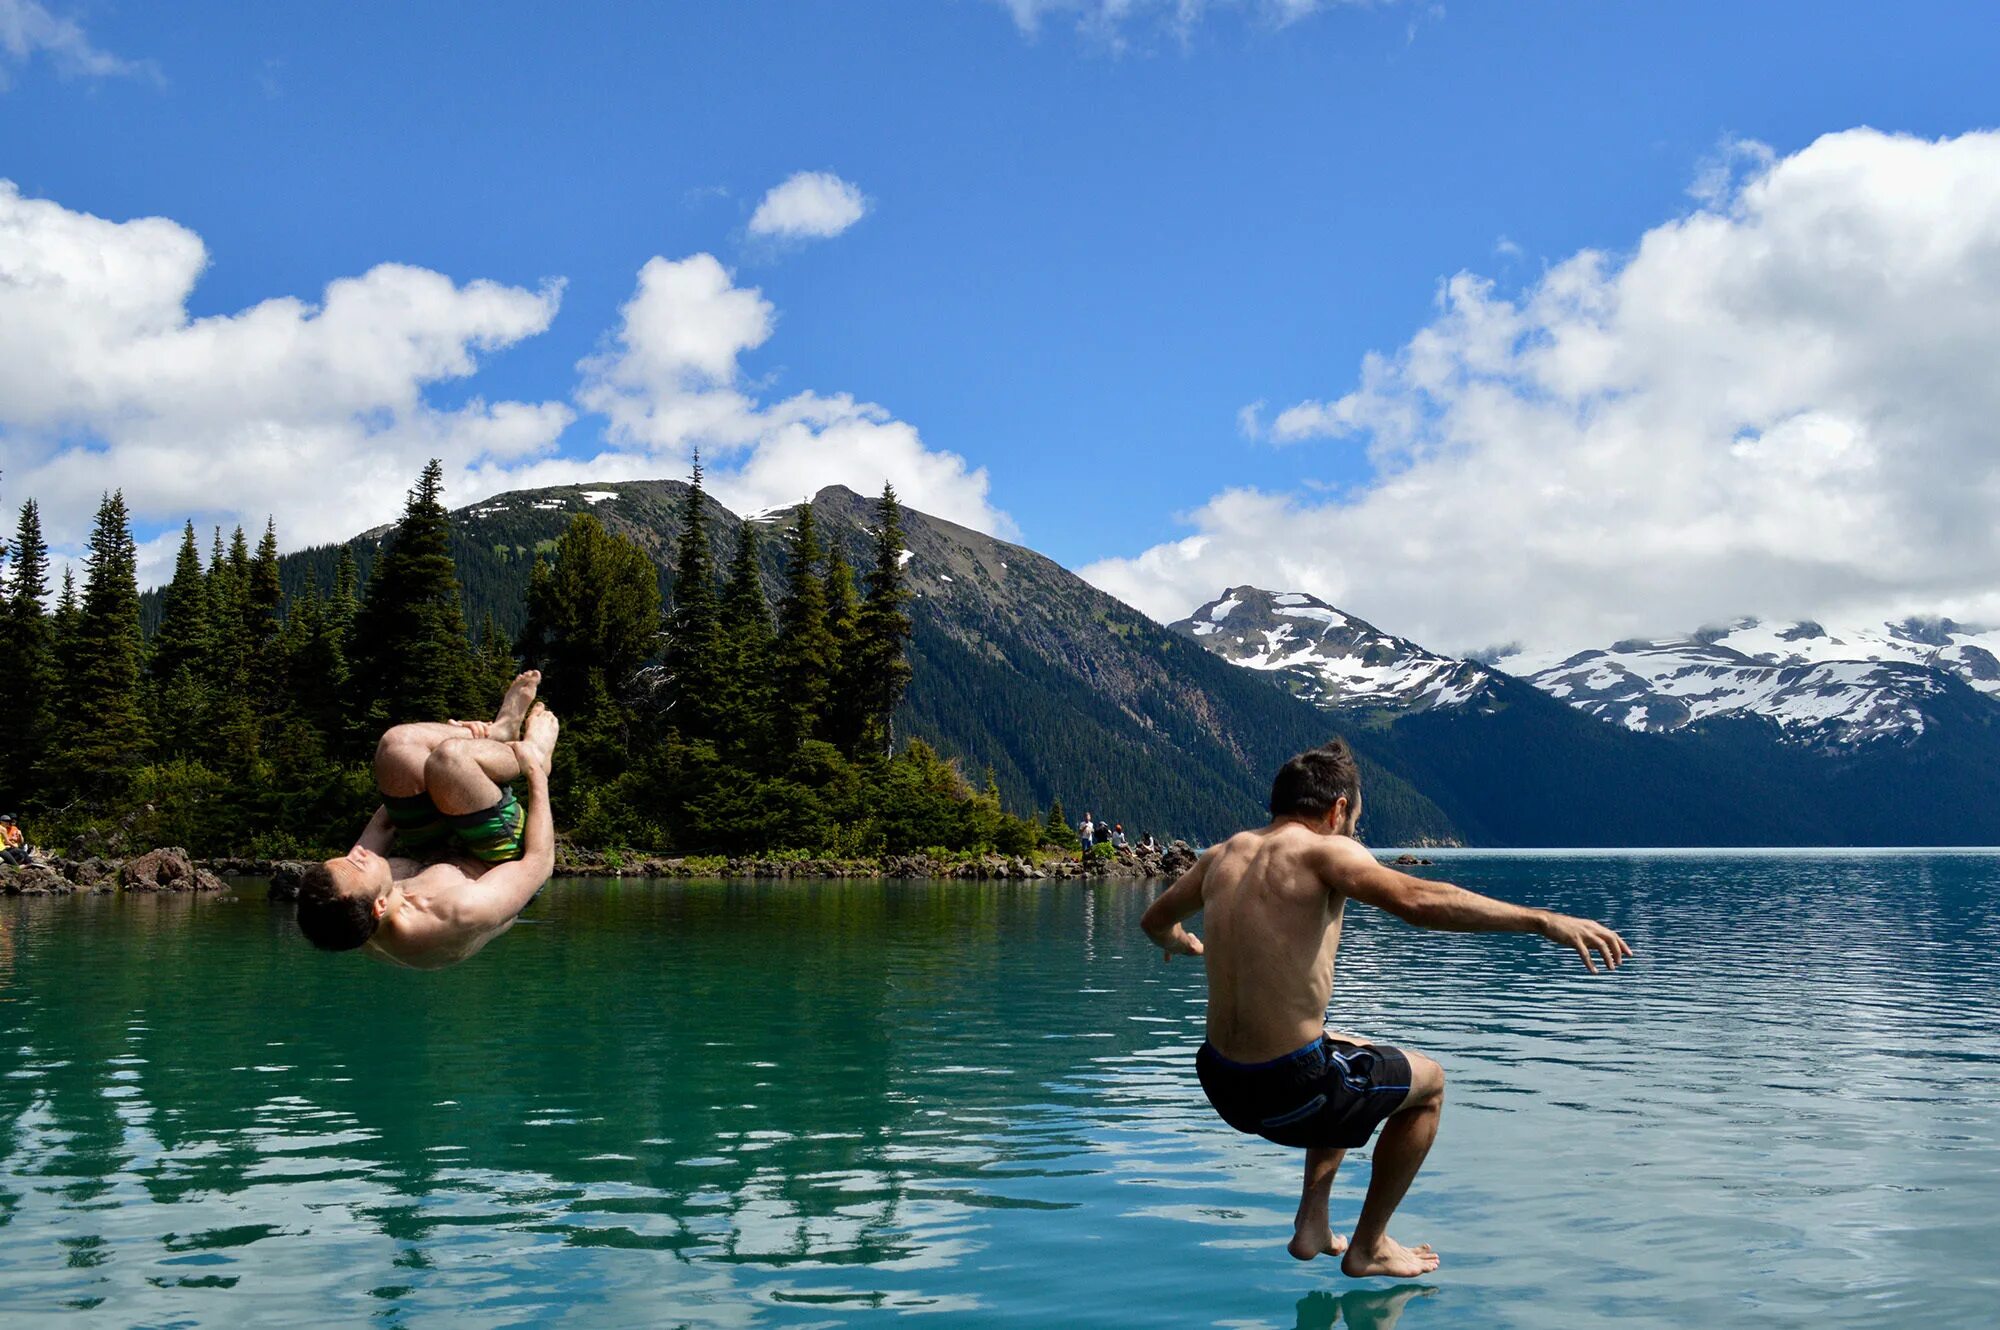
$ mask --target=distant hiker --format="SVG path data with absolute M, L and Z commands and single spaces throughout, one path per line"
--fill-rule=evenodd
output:
M 12 814 L 0 815 L 0 861 L 19 866 L 30 862 L 30 853 L 25 841 L 25 836 Z
M 440 968 L 466 959 L 507 928 L 550 876 L 555 855 L 547 776 L 559 729 L 556 717 L 534 700 L 541 674 L 528 670 L 511 685 L 494 721 L 409 724 L 390 728 L 378 743 L 373 770 L 384 801 L 348 854 L 307 868 L 300 886 L 297 916 L 302 933 L 320 949 L 342 951 L 367 946 L 375 955 L 415 968 Z M 529 797 L 524 805 L 505 782 L 526 779 Z M 391 855 L 392 847 L 404 854 L 442 855 L 430 863 Z
M 1114 848 L 1121 849 L 1128 848 L 1128 841 L 1121 824 L 1114 825 L 1111 840 Z
M 1087 811 L 1078 828 L 1083 853 L 1087 856 L 1095 844 L 1096 827 L 1091 814 Z
M 1149 853 L 1158 853 L 1159 847 L 1153 835 L 1149 832 L 1142 846 L 1143 850 Z
M 1617 933 L 1597 922 L 1509 904 L 1446 884 L 1405 875 L 1379 862 L 1354 837 L 1362 808 L 1358 769 L 1346 745 L 1338 740 L 1289 760 L 1273 782 L 1270 823 L 1212 847 L 1148 909 L 1140 924 L 1169 960 L 1175 955 L 1204 956 L 1208 983 L 1207 1038 L 1196 1057 L 1198 1079 L 1216 1112 L 1234 1129 L 1306 1151 L 1302 1193 L 1288 1250 L 1297 1259 L 1344 1253 L 1341 1268 L 1348 1276 L 1420 1276 L 1437 1268 L 1440 1258 L 1427 1244 L 1409 1249 L 1388 1237 L 1386 1224 L 1418 1171 L 1438 1131 L 1445 1073 L 1430 1057 L 1325 1029 L 1345 902 L 1352 897 L 1422 928 L 1465 932 L 1528 931 L 1575 950 L 1594 974 L 1593 948 L 1611 970 L 1633 953 Z M 1351 1241 L 1333 1236 L 1327 1210 L 1334 1175 L 1347 1149 L 1362 1146 L 1385 1120 L 1363 1205 Z M 1196 912 L 1205 912 L 1206 945 L 1181 925 Z

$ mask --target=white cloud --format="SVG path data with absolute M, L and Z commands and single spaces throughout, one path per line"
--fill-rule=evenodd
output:
M 1400 0 L 997 0 L 1012 16 L 1019 31 L 1034 36 L 1050 18 L 1070 19 L 1078 31 L 1122 48 L 1129 28 L 1148 26 L 1162 29 L 1185 41 L 1212 10 L 1240 11 L 1271 27 L 1283 28 L 1322 11 L 1338 8 L 1362 8 L 1394 4 Z
M 1839 618 L 1925 612 L 2000 622 L 2000 378 L 1991 367 L 2000 336 L 2000 133 L 1977 133 L 1935 142 L 1859 129 L 1827 136 L 1784 159 L 1725 144 L 1725 175 L 1708 183 L 1709 206 L 1648 230 L 1629 255 L 1579 252 L 1515 297 L 1468 273 L 1444 284 L 1439 316 L 1394 354 L 1367 357 L 1353 392 L 1281 411 L 1269 429 L 1275 439 L 1350 438 L 1367 444 L 1375 477 L 1335 502 L 1244 489 L 1221 493 L 1190 516 L 1193 536 L 1085 570 L 1093 580 L 1160 617 L 1174 617 L 1231 582 L 1309 590 L 1417 639 L 1456 650 L 1510 641 L 1580 643 L 1686 628 L 1735 614 Z
M 697 448 L 707 462 L 710 488 L 724 504 L 740 511 L 793 503 L 829 484 L 842 483 L 866 493 L 891 480 L 907 503 L 924 511 L 985 531 L 1010 534 L 1013 523 L 988 502 L 988 477 L 956 454 L 929 449 L 913 426 L 846 394 L 822 395 L 808 390 L 776 401 L 760 401 L 740 370 L 739 357 L 763 345 L 772 333 L 776 312 L 758 289 L 736 286 L 729 272 L 710 254 L 676 260 L 654 257 L 641 269 L 637 290 L 623 308 L 621 328 L 604 352 L 584 362 L 578 404 L 606 418 L 612 450 L 585 461 L 552 462 L 534 469 L 535 484 L 558 479 L 610 479 L 679 474 Z
M 33 494 L 57 553 L 80 547 L 103 491 L 122 487 L 137 523 L 174 528 L 142 545 L 142 577 L 151 583 L 168 573 L 181 520 L 258 528 L 272 514 L 287 548 L 338 540 L 393 518 L 426 458 L 444 460 L 448 498 L 464 504 L 507 489 L 583 481 L 680 476 L 696 447 L 709 458 L 716 495 L 739 509 L 791 503 L 833 482 L 868 491 L 890 479 L 913 506 L 988 531 L 1011 533 L 1011 521 L 987 502 L 987 475 L 957 455 L 927 448 L 914 427 L 851 395 L 803 392 L 767 403 L 744 378 L 738 359 L 770 339 L 776 311 L 758 290 L 739 286 L 712 255 L 648 262 L 605 350 L 581 364 L 576 405 L 605 417 L 607 446 L 593 456 L 557 456 L 556 445 L 577 414 L 563 401 L 431 401 L 432 388 L 475 375 L 481 358 L 547 330 L 559 307 L 561 283 L 533 291 L 391 263 L 329 283 L 317 304 L 281 296 L 233 313 L 193 319 L 187 302 L 208 260 L 200 237 L 167 218 L 110 221 L 29 197 L 0 180 L 0 463 L 10 507 Z
M 750 219 L 748 230 L 753 235 L 795 240 L 836 237 L 864 217 L 870 204 L 858 187 L 831 172 L 797 172 L 766 193 Z
M 390 518 L 426 458 L 441 457 L 456 494 L 474 468 L 546 452 L 574 416 L 562 402 L 469 402 L 444 410 L 426 400 L 426 387 L 474 374 L 479 353 L 501 349 L 547 329 L 560 301 L 558 283 L 535 292 L 479 280 L 461 285 L 425 269 L 387 263 L 328 284 L 318 304 L 278 297 L 230 314 L 191 319 L 186 302 L 208 259 L 199 236 L 164 217 L 113 222 L 22 195 L 0 180 L 0 464 L 10 497 L 38 497 L 53 544 L 80 543 L 102 491 L 122 486 L 137 521 L 241 521 L 252 528 L 273 514 L 288 545 L 333 541 Z
M 39 54 L 47 57 L 62 76 L 94 78 L 140 75 L 158 77 L 157 70 L 150 62 L 126 60 L 96 47 L 75 20 L 57 16 L 36 0 L 0 0 L 0 90 L 8 87 L 7 65 L 23 65 Z

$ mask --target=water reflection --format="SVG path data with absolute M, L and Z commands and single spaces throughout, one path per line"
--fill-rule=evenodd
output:
M 1990 1306 L 1996 1133 L 1995 874 L 1990 860 L 1488 860 L 1455 869 L 1507 892 L 1617 917 L 1642 959 L 1611 983 L 1590 980 L 1530 940 L 1420 936 L 1375 917 L 1356 920 L 1343 960 L 1341 1021 L 1440 1055 L 1454 1077 L 1444 1136 L 1407 1213 L 1449 1261 L 1433 1285 L 1298 1295 L 1341 1282 L 1328 1261 L 1302 1268 L 1283 1256 L 1297 1160 L 1214 1124 L 1188 1070 L 1202 1012 L 1199 970 L 1160 964 L 1135 930 L 1144 890 L 981 886 L 561 884 L 477 964 L 422 976 L 310 953 L 261 901 L 91 898 L 0 905 L 14 960 L 0 991 L 0 1292 L 10 1310 L 92 1307 L 123 1321 L 280 1324 L 447 1314 L 457 1324 L 823 1324 L 881 1311 L 948 1311 L 954 1324 L 991 1322 L 1438 1325 L 1861 1323 L 1869 1315 Z M 1352 1218 L 1366 1164 L 1344 1171 L 1335 1216 Z

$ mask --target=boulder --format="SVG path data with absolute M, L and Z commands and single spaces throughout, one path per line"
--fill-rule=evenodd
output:
M 184 848 L 168 847 L 153 850 L 125 862 L 119 873 L 121 886 L 128 891 L 154 892 L 161 891 L 183 891 L 197 889 L 194 867 Z
M 19 866 L 7 866 L 0 870 L 0 891 L 7 895 L 34 896 L 70 894 L 77 888 L 56 870 L 45 865 L 31 864 Z
M 80 888 L 93 889 L 114 884 L 119 875 L 119 865 L 109 859 L 93 855 L 75 863 L 69 874 L 71 880 Z
M 280 861 L 270 866 L 268 898 L 277 901 L 291 901 L 297 899 L 304 872 L 310 865 L 304 861 Z

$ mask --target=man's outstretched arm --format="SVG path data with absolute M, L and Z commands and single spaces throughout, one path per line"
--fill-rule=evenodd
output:
M 1608 969 L 1614 969 L 1633 952 L 1618 933 L 1596 921 L 1520 906 L 1476 893 L 1449 883 L 1417 878 L 1384 865 L 1356 843 L 1349 842 L 1334 851 L 1330 885 L 1341 893 L 1384 910 L 1415 926 L 1440 931 L 1481 932 L 1532 932 L 1577 951 L 1587 968 L 1596 973 L 1595 949 Z
M 488 928 L 512 920 L 550 878 L 554 865 L 554 838 L 548 786 L 548 771 L 540 754 L 527 744 L 518 742 L 512 744 L 528 787 L 523 857 L 491 868 L 467 889 L 460 917 L 464 923 Z
M 1195 864 L 1152 903 L 1141 920 L 1141 927 L 1155 944 L 1162 947 L 1166 961 L 1176 954 L 1198 956 L 1204 954 L 1201 940 L 1182 927 L 1183 921 L 1202 909 L 1202 885 L 1207 869 L 1217 850 L 1212 848 L 1200 856 Z
M 394 827 L 390 820 L 387 805 L 380 805 L 358 838 L 356 845 L 380 856 L 387 856 L 394 842 Z

